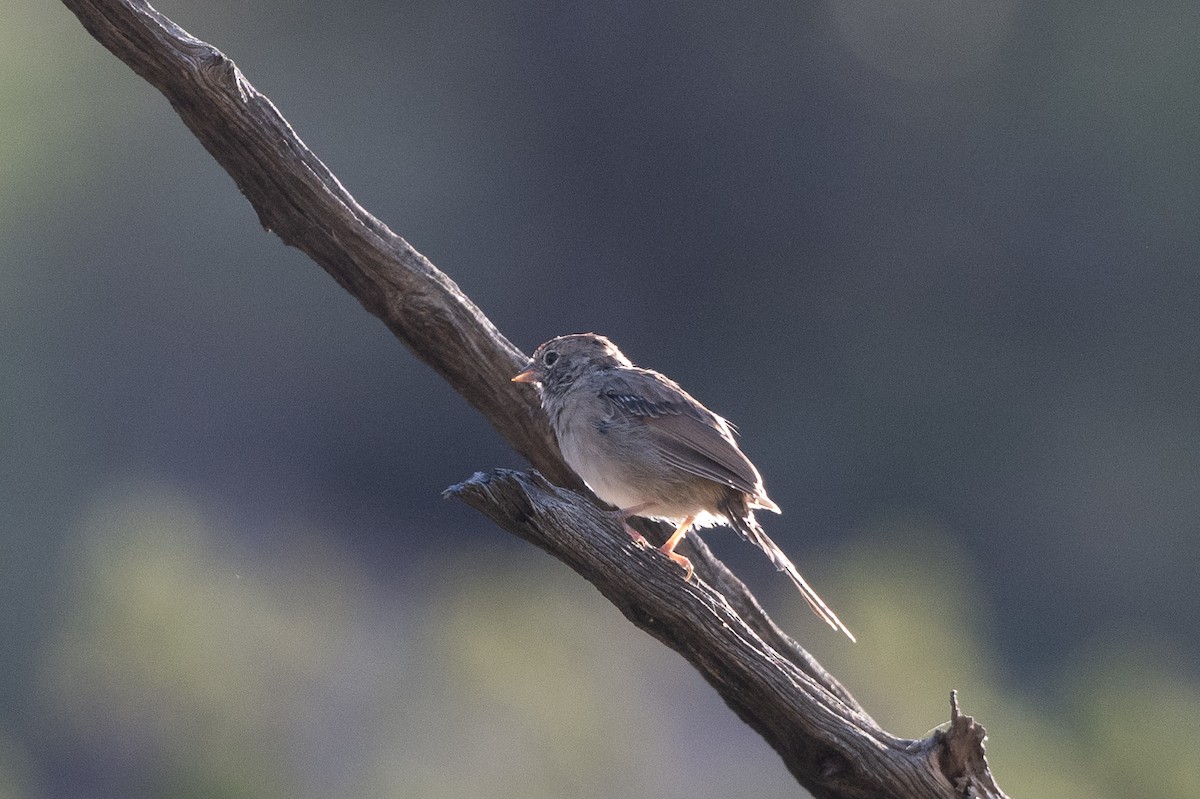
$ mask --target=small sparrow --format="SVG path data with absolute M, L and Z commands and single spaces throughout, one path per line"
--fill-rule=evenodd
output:
M 693 525 L 725 524 L 765 552 L 778 569 L 785 571 L 818 617 L 853 640 L 854 636 L 801 576 L 792 562 L 765 533 L 753 515 L 753 509 L 781 510 L 767 495 L 759 472 L 736 444 L 731 423 L 711 411 L 662 374 L 635 366 L 608 338 L 590 333 L 557 337 L 539 346 L 528 366 L 511 380 L 538 384 L 542 406 L 555 433 L 564 459 L 601 500 L 617 507 L 626 531 L 642 546 L 648 542 L 626 522 L 632 516 L 666 520 L 677 527 L 659 551 L 685 569 L 685 581 L 694 572 L 690 560 L 673 550 Z

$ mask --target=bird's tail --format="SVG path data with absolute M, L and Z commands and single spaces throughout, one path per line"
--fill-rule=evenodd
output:
M 730 524 L 739 535 L 765 552 L 777 569 L 786 573 L 799 590 L 813 612 L 835 630 L 844 633 L 852 642 L 856 642 L 856 638 L 800 574 L 795 566 L 787 556 L 767 535 L 755 518 L 752 511 L 744 508 L 723 507 Z

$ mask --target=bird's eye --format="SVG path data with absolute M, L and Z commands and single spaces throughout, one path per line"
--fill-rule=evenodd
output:
M 559 359 L 559 355 L 555 350 L 550 350 L 543 354 L 543 363 L 547 366 L 551 366 Z

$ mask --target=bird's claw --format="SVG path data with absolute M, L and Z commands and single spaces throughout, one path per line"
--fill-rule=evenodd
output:
M 639 548 L 645 549 L 651 546 L 649 542 L 645 537 L 626 522 L 623 522 L 623 527 L 625 531 Z
M 663 548 L 659 548 L 661 552 L 678 565 L 685 570 L 685 582 L 689 582 L 693 576 L 694 568 L 690 560 L 684 556 L 674 551 L 667 551 Z

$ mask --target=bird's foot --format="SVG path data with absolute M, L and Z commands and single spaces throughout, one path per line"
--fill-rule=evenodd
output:
M 639 547 L 644 549 L 651 546 L 648 540 L 628 523 L 628 519 L 638 514 L 638 512 L 644 510 L 649 507 L 649 503 L 645 503 L 608 512 L 613 516 L 620 521 L 624 530 Z
M 658 550 L 685 570 L 685 582 L 690 581 L 694 572 L 694 568 L 690 560 L 684 556 L 672 550 L 668 550 L 665 545 Z
M 645 549 L 651 546 L 650 542 L 639 532 L 632 527 L 627 521 L 622 520 L 622 524 L 625 531 L 639 548 Z

